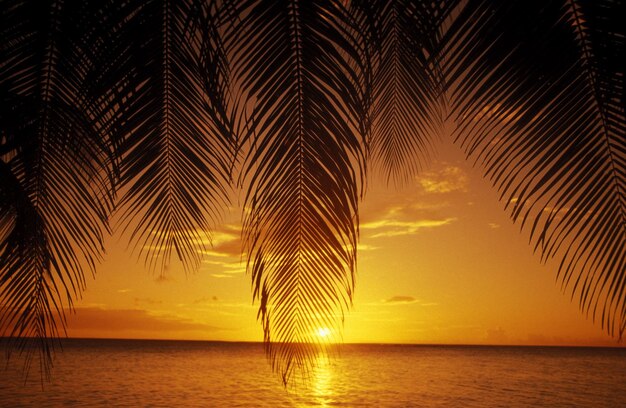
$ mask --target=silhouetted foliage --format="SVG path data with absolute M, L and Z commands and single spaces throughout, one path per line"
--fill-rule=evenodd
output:
M 85 287 L 85 273 L 95 273 L 114 211 L 148 268 L 163 272 L 174 253 L 189 271 L 195 268 L 226 203 L 232 180 L 238 180 L 245 189 L 243 238 L 269 357 L 286 384 L 297 370 L 306 370 L 321 345 L 312 333 L 316 326 L 340 328 L 352 300 L 358 236 L 358 208 L 369 166 L 376 165 L 392 183 L 402 183 L 426 164 L 449 116 L 456 122 L 455 141 L 484 171 L 543 259 L 559 257 L 558 278 L 586 313 L 598 318 L 609 334 L 621 336 L 626 326 L 625 209 L 626 139 L 623 1 L 608 0 L 414 1 L 134 0 L 1 0 L 0 111 L 0 329 L 31 360 L 34 343 L 44 372 L 49 371 L 53 340 L 65 330 L 64 311 Z

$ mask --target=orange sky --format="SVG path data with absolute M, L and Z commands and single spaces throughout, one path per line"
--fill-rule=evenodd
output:
M 538 253 L 533 255 L 526 234 L 510 221 L 497 194 L 481 176 L 480 170 L 471 167 L 457 147 L 443 142 L 430 166 L 403 189 L 388 188 L 374 180 L 369 182 L 367 194 L 361 208 L 361 239 L 359 249 L 356 291 L 353 310 L 346 316 L 343 340 L 347 342 L 502 344 L 569 344 L 618 346 L 616 342 L 578 311 L 577 303 L 562 293 L 555 279 L 557 262 L 540 265 Z M 76 314 L 70 317 L 68 333 L 72 337 L 150 338 L 262 341 L 262 332 L 251 297 L 251 283 L 240 257 L 239 229 L 240 211 L 236 204 L 214 236 L 214 246 L 196 273 L 185 275 L 180 265 L 172 265 L 164 276 L 151 275 L 126 247 L 126 239 L 115 236 L 108 241 L 106 260 L 99 267 L 96 279 L 90 281 L 82 299 L 76 302 Z

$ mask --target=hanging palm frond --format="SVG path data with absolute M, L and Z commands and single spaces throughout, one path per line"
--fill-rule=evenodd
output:
M 535 248 L 540 250 L 544 261 L 555 256 L 562 258 L 558 276 L 563 286 L 579 299 L 581 309 L 595 318 L 599 317 L 610 334 L 622 334 L 626 324 L 626 260 L 625 205 L 626 143 L 624 105 L 624 26 L 620 20 L 624 6 L 620 1 L 512 1 L 497 3 L 488 1 L 470 0 L 452 25 L 446 41 L 447 77 L 453 87 L 453 110 L 459 125 L 456 136 L 468 155 L 485 167 L 486 174 L 501 193 L 514 220 L 521 219 L 521 225 L 528 229 Z
M 122 111 L 113 113 L 118 119 L 113 129 L 118 140 L 121 176 L 120 187 L 125 192 L 120 201 L 122 226 L 130 232 L 131 241 L 145 257 L 146 265 L 163 273 L 167 268 L 173 251 L 188 271 L 197 267 L 202 253 L 210 244 L 210 233 L 226 202 L 228 180 L 232 164 L 232 131 L 225 103 L 227 88 L 227 66 L 219 36 L 217 8 L 214 3 L 197 0 L 181 1 L 157 0 L 133 2 L 135 9 L 118 29 L 117 42 L 130 45 L 119 77 L 129 82 L 128 93 L 116 95 L 116 103 Z
M 112 206 L 109 148 L 89 114 L 93 105 L 84 78 L 95 68 L 84 43 L 96 21 L 85 15 L 84 3 L 78 1 L 54 2 L 13 1 L 3 3 L 1 22 L 3 38 L 0 60 L 0 79 L 3 109 L 0 120 L 0 231 L 0 290 L 2 334 L 10 336 L 14 346 L 26 353 L 27 370 L 31 363 L 34 351 L 40 350 L 41 373 L 47 374 L 51 363 L 52 341 L 64 328 L 64 307 L 71 307 L 73 299 L 79 296 L 85 285 L 84 271 L 94 273 L 95 261 L 101 258 L 103 234 L 107 231 L 107 218 Z
M 233 28 L 237 34 L 230 45 L 234 58 L 235 79 L 253 104 L 250 132 L 242 140 L 250 147 L 244 165 L 243 176 L 247 185 L 245 204 L 244 239 L 254 286 L 254 296 L 260 300 L 259 314 L 263 324 L 268 355 L 275 370 L 282 374 L 285 384 L 294 378 L 293 373 L 307 370 L 322 345 L 316 333 L 319 328 L 327 328 L 338 335 L 345 310 L 351 302 L 353 288 L 357 231 L 357 209 L 364 168 L 364 139 L 357 129 L 365 129 L 362 98 L 368 93 L 362 88 L 366 74 L 357 70 L 362 64 L 354 58 L 363 51 L 358 38 L 350 37 L 354 31 L 352 20 L 344 7 L 336 2 L 282 1 L 262 0 L 242 3 L 239 13 L 242 22 Z
M 369 45 L 376 49 L 375 72 L 373 79 L 373 107 L 372 164 L 380 166 L 387 180 L 399 184 L 406 183 L 428 161 L 433 149 L 433 141 L 441 135 L 443 126 L 443 85 L 441 73 L 437 62 L 434 58 L 442 23 L 449 12 L 449 2 L 434 3 L 407 1 L 356 2 L 370 18 L 372 34 Z

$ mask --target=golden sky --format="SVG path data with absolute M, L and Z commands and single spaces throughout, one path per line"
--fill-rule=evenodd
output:
M 343 340 L 347 342 L 477 344 L 529 344 L 620 345 L 578 310 L 577 300 L 563 294 L 556 278 L 557 259 L 542 266 L 528 243 L 528 235 L 510 220 L 497 193 L 454 145 L 445 142 L 438 147 L 431 164 L 403 188 L 387 187 L 377 180 L 370 181 L 361 208 L 361 238 L 359 247 L 356 291 L 353 310 L 346 315 Z M 164 275 L 155 275 L 144 270 L 142 262 L 126 248 L 126 239 L 115 235 L 108 241 L 106 260 L 99 266 L 96 279 L 88 281 L 83 297 L 76 304 L 76 313 L 69 318 L 68 335 L 77 337 L 192 339 L 240 341 L 262 341 L 262 329 L 256 318 L 257 305 L 253 304 L 250 278 L 245 272 L 245 260 L 240 257 L 239 227 L 240 210 L 235 199 L 232 210 L 214 236 L 213 245 L 197 272 L 185 275 L 180 265 L 173 264 Z

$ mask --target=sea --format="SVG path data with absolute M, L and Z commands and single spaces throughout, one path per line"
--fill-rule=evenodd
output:
M 20 360 L 12 359 L 0 372 L 0 407 L 388 407 L 626 407 L 626 348 L 536 347 L 391 345 L 341 345 L 333 358 L 321 358 L 307 380 L 286 389 L 265 358 L 262 343 L 248 343 L 182 341 L 69 339 L 63 341 L 63 352 L 57 352 L 50 381 L 41 383 L 39 373 L 32 373 L 25 381 Z

